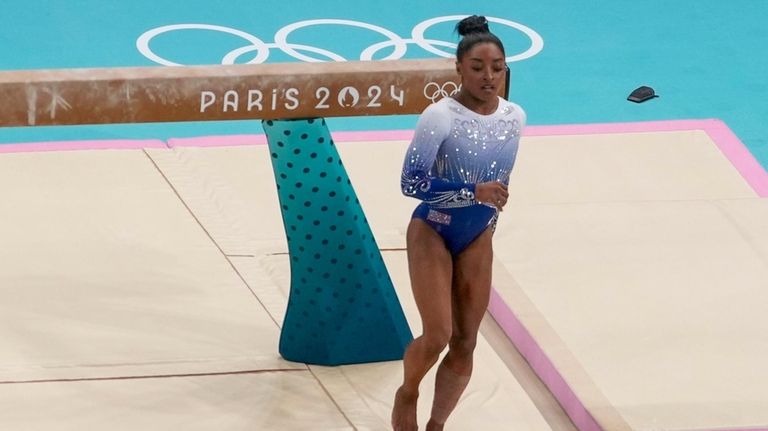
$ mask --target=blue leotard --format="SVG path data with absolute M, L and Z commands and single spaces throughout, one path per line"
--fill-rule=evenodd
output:
M 453 98 L 446 98 L 429 106 L 421 115 L 412 141 L 406 154 L 401 177 L 401 189 L 404 195 L 422 200 L 412 217 L 422 219 L 440 234 L 451 254 L 455 257 L 490 226 L 495 226 L 498 212 L 493 205 L 478 202 L 475 198 L 475 185 L 484 182 L 499 181 L 507 185 L 516 158 L 521 131 L 525 125 L 526 115 L 520 106 L 500 98 L 497 110 L 490 115 L 482 115 L 468 109 Z

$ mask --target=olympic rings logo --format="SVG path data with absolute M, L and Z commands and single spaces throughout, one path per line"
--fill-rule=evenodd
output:
M 442 85 L 434 82 L 430 82 L 425 86 L 424 91 L 424 96 L 433 103 L 440 99 L 451 96 L 458 93 L 461 87 L 462 86 L 451 81 L 447 81 Z
M 250 33 L 224 26 L 205 24 L 175 24 L 154 28 L 144 33 L 137 39 L 136 46 L 140 53 L 150 60 L 158 64 L 168 66 L 182 66 L 180 64 L 159 56 L 150 47 L 151 40 L 162 34 L 183 30 L 204 30 L 230 34 L 241 38 L 246 41 L 246 45 L 226 53 L 221 60 L 221 64 L 229 65 L 234 64 L 241 56 L 255 52 L 255 57 L 245 63 L 249 64 L 258 64 L 266 62 L 272 49 L 277 49 L 294 58 L 305 62 L 348 61 L 346 58 L 330 50 L 314 46 L 289 42 L 288 37 L 296 30 L 313 26 L 334 25 L 363 28 L 383 35 L 387 40 L 369 46 L 360 53 L 358 60 L 369 61 L 374 59 L 375 54 L 386 48 L 393 48 L 393 52 L 381 60 L 392 60 L 401 59 L 406 53 L 409 44 L 415 44 L 424 50 L 440 57 L 451 58 L 455 53 L 445 51 L 439 48 L 448 48 L 455 51 L 456 44 L 451 42 L 426 38 L 425 33 L 432 26 L 441 23 L 462 20 L 466 15 L 452 15 L 432 18 L 419 23 L 412 29 L 411 38 L 404 38 L 385 28 L 365 22 L 341 19 L 319 19 L 300 21 L 283 27 L 274 34 L 274 43 L 268 43 Z M 533 29 L 513 21 L 494 17 L 487 17 L 488 21 L 508 27 L 521 32 L 531 40 L 530 48 L 520 53 L 506 57 L 506 62 L 516 62 L 535 56 L 543 49 L 544 43 L 542 37 Z M 321 58 L 304 54 L 315 54 L 326 58 Z

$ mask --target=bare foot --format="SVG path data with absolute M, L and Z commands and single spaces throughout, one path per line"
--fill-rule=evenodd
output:
M 444 427 L 444 424 L 439 424 L 430 419 L 426 427 L 426 431 L 442 431 Z
M 401 386 L 397 391 L 395 397 L 391 420 L 393 431 L 418 431 L 417 414 L 417 405 L 418 393 L 409 393 Z

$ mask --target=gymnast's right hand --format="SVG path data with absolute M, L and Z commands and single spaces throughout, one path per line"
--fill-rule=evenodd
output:
M 507 190 L 507 186 L 497 180 L 492 182 L 480 183 L 475 186 L 475 199 L 480 203 L 495 206 L 500 211 L 502 211 L 507 202 L 509 194 Z

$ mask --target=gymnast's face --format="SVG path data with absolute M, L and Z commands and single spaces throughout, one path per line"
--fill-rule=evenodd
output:
M 457 71 L 461 77 L 462 91 L 467 92 L 469 96 L 481 102 L 494 102 L 503 83 L 506 67 L 504 55 L 496 44 L 485 41 L 474 46 L 456 63 Z

